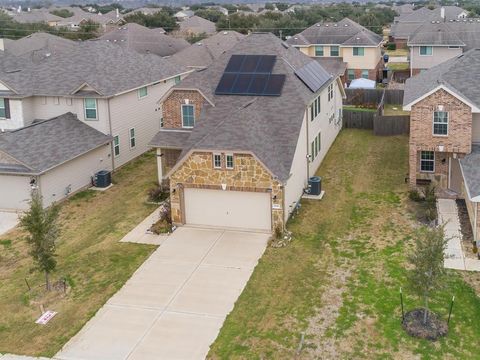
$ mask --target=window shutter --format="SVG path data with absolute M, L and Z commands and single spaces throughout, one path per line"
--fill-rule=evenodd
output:
M 10 112 L 9 99 L 5 98 L 4 100 L 5 112 L 5 117 L 6 119 L 10 119 Z

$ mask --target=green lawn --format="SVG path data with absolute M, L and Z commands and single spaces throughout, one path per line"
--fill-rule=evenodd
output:
M 389 56 L 398 57 L 403 56 L 407 56 L 409 55 L 409 51 L 408 49 L 404 49 L 388 50 L 389 49 L 385 50 L 385 54 L 388 54 Z
M 395 70 L 399 71 L 406 70 L 410 69 L 410 67 L 409 63 L 388 63 L 387 66 L 389 70 Z
M 362 112 L 376 112 L 377 110 L 378 109 L 364 108 L 359 107 L 352 105 L 344 105 L 343 108 L 344 110 L 348 110 Z
M 149 214 L 154 210 L 155 206 L 145 204 L 147 190 L 154 185 L 156 178 L 155 157 L 151 152 L 120 169 L 113 177 L 115 185 L 106 192 L 85 191 L 75 195 L 62 205 L 61 218 L 63 229 L 58 246 L 58 268 L 52 279 L 57 280 L 61 277 L 66 277 L 71 290 L 64 296 L 55 292 L 46 296 L 42 294 L 43 276 L 37 272 L 31 273 L 32 262 L 27 253 L 27 249 L 20 230 L 13 230 L 0 238 L 0 353 L 7 352 L 19 354 L 52 356 L 67 342 L 126 281 L 139 266 L 155 250 L 154 246 L 118 243 L 122 237 Z M 58 311 L 58 315 L 46 326 L 33 324 L 40 314 L 40 303 L 47 309 Z M 30 292 L 26 288 L 25 277 L 34 290 Z
M 432 302 L 433 309 L 443 316 L 447 315 L 449 300 L 453 294 L 457 297 L 449 336 L 435 343 L 411 338 L 402 331 L 400 320 L 399 288 L 404 287 L 406 310 L 411 309 L 421 304 L 406 288 L 406 253 L 412 248 L 412 236 L 416 224 L 410 209 L 413 205 L 407 199 L 404 179 L 408 166 L 408 137 L 375 137 L 368 131 L 348 129 L 342 131 L 318 172 L 323 178 L 323 184 L 326 194 L 322 201 L 304 201 L 299 215 L 288 224 L 294 235 L 293 241 L 285 248 L 268 248 L 210 350 L 209 359 L 295 359 L 301 333 L 305 333 L 305 341 L 299 358 L 340 359 L 470 359 L 479 357 L 477 346 L 480 335 L 480 300 L 461 275 L 452 271 L 444 289 Z

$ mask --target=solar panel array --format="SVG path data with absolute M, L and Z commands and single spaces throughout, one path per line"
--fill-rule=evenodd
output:
M 320 65 L 317 61 L 313 60 L 298 70 L 295 71 L 296 76 L 300 78 L 310 90 L 315 93 L 326 83 L 330 80 L 332 76 Z
M 240 95 L 263 96 L 280 96 L 285 80 L 285 75 L 279 74 L 271 74 L 276 60 L 276 55 L 232 55 L 219 82 L 215 91 L 216 95 Z

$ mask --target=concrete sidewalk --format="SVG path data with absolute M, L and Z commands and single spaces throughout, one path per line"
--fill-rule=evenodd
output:
M 269 234 L 182 227 L 176 230 L 136 272 L 120 291 L 111 298 L 107 303 L 86 325 L 75 337 L 71 339 L 54 358 L 68 360 L 159 359 L 204 359 L 208 352 L 211 344 L 217 336 L 228 313 L 232 310 L 237 299 L 243 290 L 267 245 Z
M 160 216 L 159 214 L 160 208 L 158 208 L 153 212 L 145 219 L 120 240 L 120 242 L 129 242 L 143 244 L 161 245 L 164 242 L 168 235 L 158 235 L 148 232 L 148 231 L 155 222 L 159 220 Z
M 445 257 L 444 264 L 445 268 L 451 269 L 473 271 L 480 271 L 480 260 L 472 259 L 465 257 L 461 242 L 462 240 L 461 227 L 458 215 L 458 211 L 455 200 L 449 199 L 438 199 L 437 204 L 438 218 L 439 224 L 445 226 L 445 236 L 449 239 L 445 253 Z

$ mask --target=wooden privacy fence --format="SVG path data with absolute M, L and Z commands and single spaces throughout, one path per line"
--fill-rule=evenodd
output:
M 347 109 L 343 109 L 343 126 L 346 128 L 369 129 L 373 129 L 374 117 L 376 113 L 372 111 L 360 111 Z
M 385 104 L 402 105 L 403 103 L 404 90 L 400 89 L 352 89 L 346 88 L 346 96 L 345 105 L 349 105 L 372 104 L 377 105 L 381 103 L 383 97 Z
M 406 115 L 394 116 L 387 116 L 379 115 L 375 113 L 373 124 L 373 129 L 374 135 L 383 136 L 389 136 L 398 135 L 409 134 L 410 124 L 410 116 Z

